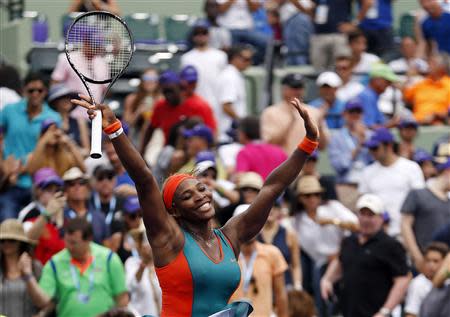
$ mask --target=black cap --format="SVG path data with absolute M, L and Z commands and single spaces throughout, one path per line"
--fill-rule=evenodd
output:
M 302 88 L 304 87 L 303 76 L 300 74 L 296 73 L 292 73 L 283 77 L 281 84 L 284 85 L 288 86 L 291 88 Z
M 98 178 L 101 176 L 107 176 L 112 177 L 116 176 L 116 174 L 114 170 L 111 166 L 103 164 L 100 164 L 95 168 L 93 172 L 93 176 L 96 178 Z

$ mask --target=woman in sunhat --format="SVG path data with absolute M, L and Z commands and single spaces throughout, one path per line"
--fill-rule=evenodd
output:
M 40 276 L 42 267 L 37 261 L 33 261 L 30 254 L 33 241 L 29 240 L 25 234 L 21 222 L 15 219 L 7 219 L 0 224 L 0 315 L 4 315 L 10 317 L 28 317 L 37 313 L 38 309 L 36 309 L 42 305 L 41 294 L 37 281 Z

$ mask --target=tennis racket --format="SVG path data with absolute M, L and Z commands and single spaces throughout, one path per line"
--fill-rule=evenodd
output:
M 65 41 L 65 52 L 69 63 L 83 83 L 94 105 L 98 102 L 103 103 L 105 97 L 115 82 L 121 75 L 128 65 L 132 57 L 134 50 L 134 44 L 132 35 L 128 27 L 122 19 L 115 15 L 105 11 L 92 11 L 80 15 L 76 18 L 68 29 Z M 91 149 L 90 156 L 93 158 L 101 158 L 102 126 L 102 118 L 101 113 L 98 109 L 96 115 L 92 121 L 91 142 Z M 89 84 L 100 85 L 104 85 L 109 84 L 100 100 L 96 100 L 95 96 Z

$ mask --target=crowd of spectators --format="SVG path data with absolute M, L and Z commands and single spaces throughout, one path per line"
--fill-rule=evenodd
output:
M 244 211 L 252 203 L 270 172 L 285 160 L 305 134 L 304 123 L 289 102 L 307 95 L 306 79 L 299 73 L 287 73 L 281 80 L 281 100 L 256 114 L 250 114 L 244 72 L 253 64 L 263 63 L 270 40 L 282 41 L 287 48 L 286 63 L 292 65 L 312 64 L 317 72 L 318 97 L 305 106 L 321 132 L 318 150 L 311 155 L 297 179 L 274 205 L 266 224 L 256 239 L 243 246 L 238 261 L 241 268 L 241 283 L 231 299 L 249 299 L 254 306 L 254 317 L 373 316 L 448 316 L 450 287 L 450 135 L 448 130 L 425 150 L 416 145 L 419 131 L 430 125 L 448 128 L 450 97 L 450 13 L 448 1 L 419 0 L 416 37 L 403 37 L 397 50 L 394 37 L 392 0 L 360 0 L 355 7 L 350 0 L 288 0 L 266 1 L 244 0 L 205 0 L 205 20 L 199 20 L 191 29 L 192 48 L 182 56 L 180 68 L 159 72 L 156 68 L 144 69 L 136 90 L 125 98 L 121 120 L 126 134 L 144 157 L 160 185 L 174 172 L 194 173 L 213 193 L 217 228 Z M 134 184 L 107 137 L 102 141 L 103 157 L 97 160 L 89 157 L 90 123 L 84 110 L 75 108 L 69 100 L 86 91 L 62 54 L 49 80 L 39 73 L 30 73 L 22 80 L 13 66 L 0 65 L 0 315 L 11 317 L 48 316 L 160 316 L 161 294 Z M 105 9 L 121 14 L 115 0 L 73 1 L 70 11 Z M 322 155 L 328 155 L 334 174 L 324 175 L 317 166 Z M 102 56 L 84 56 L 81 50 L 79 56 L 95 62 L 100 72 L 108 67 Z M 100 85 L 94 93 L 100 95 L 105 91 Z

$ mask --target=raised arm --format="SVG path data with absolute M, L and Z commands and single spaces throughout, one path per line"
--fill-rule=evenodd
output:
M 274 170 L 268 177 L 258 195 L 245 213 L 230 219 L 224 227 L 223 231 L 228 237 L 238 251 L 240 244 L 250 240 L 258 234 L 266 222 L 269 213 L 275 201 L 283 192 L 297 177 L 309 155 L 304 150 L 296 149 L 287 160 Z M 297 99 L 291 102 L 292 106 L 296 108 L 302 118 L 304 119 L 306 132 L 306 138 L 317 143 L 319 136 L 317 126 L 314 124 L 303 104 Z

